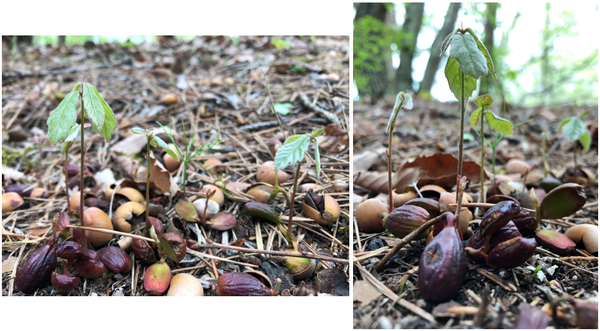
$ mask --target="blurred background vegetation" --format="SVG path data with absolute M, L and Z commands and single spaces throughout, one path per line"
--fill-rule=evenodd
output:
M 394 96 L 401 90 L 411 90 L 424 98 L 432 98 L 441 101 L 454 101 L 443 72 L 448 55 L 439 58 L 441 41 L 459 26 L 472 28 L 489 50 L 493 59 L 498 78 L 496 83 L 491 76 L 480 79 L 479 89 L 472 97 L 488 93 L 499 99 L 503 94 L 507 102 L 523 106 L 598 105 L 598 58 L 597 37 L 598 5 L 578 3 L 567 4 L 534 2 L 525 5 L 517 3 L 452 3 L 443 7 L 438 3 L 354 3 L 354 42 L 353 46 L 354 74 L 353 100 L 373 104 L 384 97 Z

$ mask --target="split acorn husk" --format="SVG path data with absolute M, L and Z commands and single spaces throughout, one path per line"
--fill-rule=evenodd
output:
M 340 207 L 336 200 L 329 195 L 319 195 L 312 192 L 307 192 L 304 198 L 303 207 L 304 214 L 322 226 L 334 224 L 338 219 L 341 212 Z

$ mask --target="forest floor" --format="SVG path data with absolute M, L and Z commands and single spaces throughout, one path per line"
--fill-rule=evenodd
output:
M 423 300 L 418 287 L 418 264 L 425 245 L 425 239 L 414 241 L 406 245 L 377 272 L 374 267 L 398 241 L 387 231 L 375 233 L 356 232 L 357 226 L 353 235 L 354 258 L 353 263 L 353 324 L 355 328 L 515 328 L 521 315 L 519 304 L 528 303 L 550 315 L 551 309 L 550 302 L 566 295 L 581 300 L 589 299 L 597 300 L 598 276 L 598 254 L 590 254 L 581 246 L 567 256 L 559 256 L 538 245 L 533 256 L 522 265 L 512 269 L 492 268 L 469 259 L 466 275 L 459 293 L 450 301 L 441 304 Z M 575 224 L 598 224 L 598 190 L 596 181 L 598 162 L 597 126 L 598 107 L 577 107 L 566 105 L 559 108 L 523 108 L 508 106 L 506 117 L 514 123 L 534 119 L 515 128 L 513 135 L 505 137 L 496 150 L 496 174 L 504 174 L 507 160 L 513 158 L 524 160 L 529 165 L 538 164 L 527 180 L 527 188 L 536 187 L 544 175 L 542 164 L 542 132 L 546 133 L 547 165 L 554 176 L 564 183 L 572 179 L 574 144 L 568 142 L 557 128 L 562 119 L 590 111 L 583 119 L 592 137 L 591 149 L 585 154 L 580 144 L 577 148 L 577 165 L 587 172 L 577 178 L 584 187 L 587 201 L 582 209 L 570 216 L 552 220 L 542 220 L 541 227 L 563 233 Z M 402 169 L 404 164 L 414 161 L 416 157 L 449 154 L 458 157 L 459 104 L 427 101 L 415 97 L 413 110 L 400 112 L 394 133 L 392 155 L 394 173 L 393 182 L 397 193 L 404 193 L 407 186 L 419 181 L 419 187 L 432 181 L 423 178 L 428 169 L 413 168 Z M 353 129 L 354 151 L 353 162 L 354 192 L 353 199 L 354 211 L 359 203 L 374 196 L 387 203 L 387 158 L 388 138 L 385 131 L 393 104 L 393 99 L 375 105 L 355 104 L 353 110 Z M 562 302 L 558 308 L 557 318 L 548 320 L 555 328 L 571 328 L 579 324 L 573 305 Z M 465 125 L 466 136 L 474 137 L 465 141 L 464 160 L 480 164 L 480 140 L 467 119 Z M 477 202 L 479 187 L 479 175 L 477 171 L 474 180 L 470 179 L 466 190 Z M 492 178 L 492 149 L 486 146 L 484 167 L 488 176 Z M 456 166 L 452 169 L 440 170 L 455 182 L 445 189 L 453 190 L 456 182 Z M 480 218 L 471 207 L 474 217 L 469 226 L 474 232 L 479 226 Z M 521 174 L 511 175 L 515 182 L 523 182 Z M 525 313 L 523 319 L 535 319 L 533 313 Z M 494 112 L 502 117 L 502 109 L 496 105 Z M 470 104 L 467 116 L 477 107 Z M 533 275 L 537 266 L 542 274 Z M 491 179 L 485 181 L 488 188 L 492 183 Z M 486 139 L 490 138 L 486 123 Z
M 166 177 L 176 188 L 167 193 L 153 187 L 151 198 L 159 208 L 155 215 L 168 230 L 181 233 L 188 243 L 188 252 L 181 263 L 171 263 L 172 274 L 186 272 L 201 280 L 206 295 L 214 295 L 218 275 L 236 271 L 255 270 L 268 275 L 272 283 L 282 279 L 278 295 L 349 295 L 349 211 L 349 41 L 347 37 L 206 37 L 185 41 L 163 38 L 139 45 L 114 43 L 65 46 L 31 46 L 3 55 L 2 118 L 3 189 L 16 183 L 46 189 L 48 198 L 25 198 L 25 203 L 16 210 L 2 213 L 2 295 L 25 295 L 13 286 L 17 268 L 34 250 L 49 242 L 53 215 L 67 210 L 63 169 L 65 160 L 59 145 L 46 144 L 48 116 L 83 75 L 101 94 L 115 113 L 119 125 L 108 143 L 92 129 L 85 129 L 86 166 L 92 171 L 84 192 L 94 195 L 103 202 L 105 212 L 109 213 L 110 198 L 104 195 L 106 186 L 127 178 L 140 192 L 145 192 L 145 181 L 134 183 L 137 168 L 146 167 L 146 137 L 132 134 L 131 128 L 153 129 L 166 143 L 171 143 L 156 121 L 167 127 L 170 117 L 177 145 L 186 146 L 182 126 L 188 139 L 195 132 L 193 152 L 201 145 L 221 139 L 222 143 L 194 158 L 185 170 L 182 165 Z M 318 181 L 313 158 L 304 158 L 298 184 L 313 184 L 314 193 L 328 192 L 341 206 L 341 218 L 331 225 L 321 226 L 302 213 L 305 191 L 301 185 L 294 201 L 294 233 L 304 254 L 321 256 L 315 271 L 302 281 L 294 281 L 284 262 L 284 249 L 291 247 L 275 225 L 242 214 L 242 206 L 253 197 L 230 186 L 235 181 L 250 185 L 256 183 L 255 173 L 263 163 L 274 159 L 275 147 L 292 134 L 310 133 L 324 127 L 326 132 L 319 138 L 321 175 Z M 230 231 L 218 231 L 207 225 L 186 222 L 173 211 L 173 205 L 182 197 L 182 171 L 188 174 L 187 197 L 190 201 L 205 196 L 200 187 L 215 182 L 227 195 L 221 210 L 236 214 L 238 224 Z M 135 260 L 132 271 L 126 274 L 107 272 L 100 278 L 83 280 L 67 296 L 145 296 L 143 280 L 148 266 Z M 286 225 L 290 208 L 280 194 L 273 201 Z M 68 164 L 79 165 L 81 147 L 78 138 L 69 151 Z M 32 294 L 38 296 L 62 295 L 48 283 Z M 204 161 L 213 158 L 221 160 L 223 169 L 206 169 Z M 124 237 L 115 234 L 108 245 L 122 245 Z M 293 179 L 279 184 L 291 193 Z M 162 161 L 161 149 L 152 149 L 153 156 Z M 80 223 L 77 214 L 69 216 L 71 225 Z M 66 261 L 59 259 L 57 272 L 62 272 Z M 291 175 L 296 166 L 284 169 Z M 312 143 L 308 153 L 314 156 Z M 114 201 L 113 211 L 121 202 Z M 274 104 L 279 116 L 271 110 Z

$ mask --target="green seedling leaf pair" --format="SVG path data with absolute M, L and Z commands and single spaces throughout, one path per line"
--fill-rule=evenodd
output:
M 149 144 L 153 147 L 159 147 L 166 151 L 169 155 L 178 161 L 180 160 L 174 150 L 168 145 L 159 137 L 154 135 L 152 129 L 147 130 L 137 127 L 131 129 L 131 132 L 138 135 L 145 135 L 149 141 Z
M 482 113 L 485 118 L 490 128 L 503 135 L 513 135 L 513 127 L 512 123 L 508 120 L 498 116 L 490 110 L 485 108 L 488 108 L 492 105 L 493 101 L 492 97 L 489 95 L 484 95 L 477 98 L 477 103 L 479 108 L 472 113 L 470 120 L 472 128 L 477 131 L 477 125 L 481 119 Z
M 85 116 L 90 120 L 92 127 L 108 141 L 113 131 L 118 125 L 115 117 L 111 108 L 100 95 L 95 87 L 88 83 L 77 83 L 72 90 L 63 100 L 50 116 L 47 122 L 49 129 L 48 139 L 51 143 L 62 142 L 71 137 L 71 141 L 75 138 L 77 131 L 74 127 L 76 123 L 78 99 L 78 94 L 82 96 L 82 100 L 84 107 Z M 83 92 L 79 92 L 79 87 L 82 87 Z
M 274 167 L 275 171 L 283 169 L 290 164 L 295 164 L 301 161 L 308 150 L 309 145 L 312 140 L 315 144 L 315 160 L 317 179 L 318 181 L 320 174 L 320 156 L 318 146 L 318 141 L 316 138 L 322 134 L 325 129 L 321 128 L 310 134 L 298 135 L 289 137 L 281 148 L 276 153 L 274 161 Z
M 464 72 L 464 87 L 465 97 L 469 98 L 477 86 L 477 79 L 482 76 L 486 76 L 491 73 L 494 79 L 497 80 L 492 60 L 488 51 L 471 29 L 469 27 L 465 30 L 458 29 L 447 37 L 443 42 L 441 48 L 441 57 L 450 46 L 450 54 L 445 69 L 445 74 L 451 90 L 460 102 L 462 93 L 461 80 L 462 75 Z
M 579 140 L 584 147 L 585 151 L 588 151 L 590 147 L 591 141 L 590 135 L 582 119 L 580 119 L 588 113 L 587 111 L 579 116 L 566 119 L 561 122 L 558 128 L 558 130 L 563 132 L 568 141 L 573 142 Z

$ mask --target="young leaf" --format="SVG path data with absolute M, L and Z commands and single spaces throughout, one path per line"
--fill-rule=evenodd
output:
M 573 142 L 579 139 L 579 137 L 585 134 L 587 130 L 583 121 L 579 118 L 572 117 L 568 122 L 566 122 L 563 126 L 561 122 L 562 129 L 561 127 L 563 133 L 568 140 L 568 141 Z
M 498 116 L 491 111 L 487 111 L 485 115 L 487 121 L 491 128 L 503 135 L 513 135 L 513 127 L 512 123 L 508 120 Z
M 473 112 L 470 118 L 471 125 L 474 130 L 478 132 L 477 130 L 477 126 L 480 120 L 481 116 L 482 108 L 479 108 Z
M 77 115 L 76 109 L 78 102 L 78 97 L 77 90 L 80 84 L 78 83 L 70 93 L 65 96 L 65 97 L 48 118 L 47 123 L 49 128 L 48 139 L 53 144 L 60 141 L 64 141 L 68 136 L 72 126 L 75 124 Z
M 321 128 L 317 130 L 311 134 L 311 137 L 315 138 L 319 136 L 324 132 L 324 128 Z
M 74 141 L 78 135 L 79 134 L 80 126 L 79 124 L 75 123 L 71 128 L 71 129 L 67 137 L 66 137 L 62 146 L 62 153 L 65 154 L 67 153 Z
M 497 81 L 495 71 L 493 66 L 493 62 L 489 53 L 486 47 L 485 46 L 474 33 L 469 27 L 467 30 L 473 37 L 477 44 L 477 46 L 480 51 L 484 56 L 486 60 L 488 69 L 492 74 L 493 78 Z
M 493 100 L 491 96 L 488 94 L 484 94 L 486 95 L 479 96 L 477 99 L 477 103 L 479 107 L 484 108 L 488 108 L 493 104 Z
M 176 262 L 179 262 L 179 259 L 178 259 L 176 254 L 168 241 L 162 236 L 161 236 L 159 240 L 160 243 L 164 251 L 168 257 L 172 260 Z
M 405 108 L 403 109 L 409 110 L 413 108 L 412 97 L 408 94 L 403 93 L 405 92 L 399 92 L 396 98 L 396 101 L 386 129 L 386 132 L 389 136 L 391 133 L 392 126 L 395 122 L 399 113 L 400 109 Z
M 164 150 L 172 157 L 178 161 L 179 161 L 179 158 L 173 149 L 163 141 L 160 137 L 156 136 L 153 136 L 154 141 L 155 140 L 159 147 L 160 147 Z
M 463 72 L 467 75 L 477 79 L 482 76 L 486 76 L 488 74 L 488 70 L 486 60 L 484 56 L 478 48 L 473 36 L 469 34 L 461 34 L 459 33 L 452 39 L 450 53 L 450 57 L 457 60 Z
M 320 154 L 318 144 L 318 140 L 316 139 L 314 139 L 315 147 L 315 153 L 314 153 L 316 169 L 317 179 L 318 182 L 320 175 Z
M 462 71 L 460 66 L 457 60 L 453 58 L 449 57 L 445 69 L 445 74 L 451 90 L 458 100 L 461 101 L 461 75 Z M 468 75 L 465 75 L 465 96 L 467 99 L 471 96 L 473 92 L 477 87 L 477 79 L 474 78 Z
M 589 131 L 588 133 L 586 129 L 586 133 L 580 136 L 579 140 L 584 147 L 584 150 L 587 152 L 589 150 L 591 142 Z
M 105 101 L 98 92 L 96 88 L 92 86 L 93 89 L 96 96 L 100 102 L 104 111 L 104 119 L 105 117 L 104 123 L 100 131 L 97 131 L 106 139 L 104 140 L 109 141 L 112 134 L 114 130 L 118 125 L 117 121 L 111 108 Z
M 455 34 L 461 30 L 458 27 L 457 30 L 448 35 L 443 41 L 441 45 L 441 50 L 440 57 L 442 57 L 446 51 L 452 40 Z
M 274 165 L 274 169 L 277 170 L 283 169 L 289 164 L 294 164 L 302 160 L 306 151 L 307 152 L 310 140 L 310 135 L 303 135 L 291 142 L 288 141 L 293 137 L 288 138 L 288 140 L 277 152 L 275 156 Z
M 83 88 L 83 97 L 84 107 L 86 111 L 86 114 L 95 130 L 100 133 L 105 121 L 105 112 L 100 101 L 97 96 L 92 85 L 88 83 L 84 83 Z
M 296 135 L 288 137 L 286 141 L 285 140 L 284 145 L 287 144 L 293 143 L 293 142 L 302 137 L 306 135 Z
M 145 133 L 146 133 L 144 129 L 137 127 L 133 128 L 131 130 L 132 133 L 140 135 L 145 135 Z

